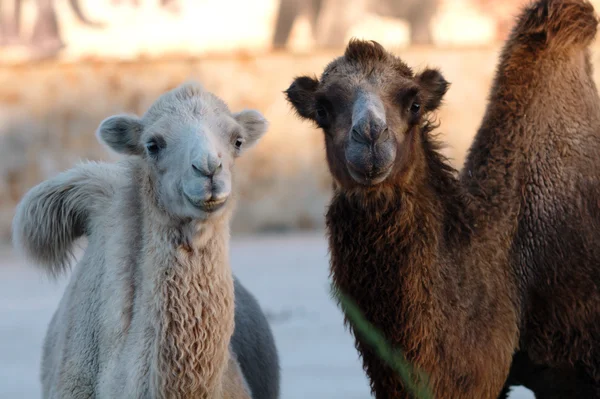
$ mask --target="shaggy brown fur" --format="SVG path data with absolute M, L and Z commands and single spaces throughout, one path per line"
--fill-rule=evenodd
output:
M 559 358 L 588 367 L 593 378 L 597 333 L 588 329 L 598 320 L 597 292 L 598 272 L 591 261 L 597 259 L 592 232 L 600 214 L 596 201 L 587 201 L 595 188 L 597 140 L 598 101 L 585 48 L 595 35 L 596 23 L 591 6 L 581 1 L 540 1 L 524 12 L 504 52 L 488 110 L 460 182 L 437 148 L 427 114 L 437 108 L 448 85 L 439 72 L 431 69 L 415 75 L 408 66 L 375 43 L 351 41 L 345 54 L 328 65 L 319 80 L 308 77 L 296 78 L 286 94 L 300 116 L 314 121 L 324 130 L 328 163 L 335 182 L 334 195 L 326 217 L 330 241 L 332 277 L 336 286 L 355 300 L 367 317 L 395 347 L 401 348 L 412 363 L 430 375 L 430 385 L 436 398 L 496 398 L 501 391 L 519 340 L 519 328 L 525 328 L 520 343 L 538 362 Z M 360 142 L 371 140 L 371 150 L 357 158 L 366 171 L 362 179 L 351 172 L 356 164 L 347 158 L 356 154 L 356 101 L 366 93 L 380 100 L 385 117 L 387 139 L 357 138 Z M 408 397 L 401 381 L 358 336 L 356 343 L 377 398 Z M 386 153 L 380 147 L 391 140 L 396 147 L 392 170 L 378 169 Z M 546 254 L 561 262 L 544 268 Z M 571 248 L 582 266 L 566 260 Z M 573 242 L 566 247 L 555 239 L 567 235 Z M 565 196 L 577 193 L 579 199 L 569 206 Z M 568 224 L 569 218 L 581 219 L 580 225 Z M 588 280 L 581 282 L 580 272 L 587 272 Z M 558 272 L 559 263 L 571 265 Z M 551 330 L 545 320 L 556 323 Z M 372 176 L 384 176 L 379 182 Z
M 504 48 L 490 96 L 490 103 L 465 165 L 461 179 L 475 196 L 483 212 L 487 209 L 486 201 L 495 197 L 496 184 L 505 185 L 490 172 L 504 173 L 504 163 L 518 164 L 517 189 L 514 193 L 519 205 L 519 222 L 510 253 L 513 274 L 518 277 L 520 341 L 521 352 L 515 359 L 516 365 L 510 378 L 535 390 L 538 398 L 600 397 L 600 248 L 600 212 L 598 199 L 600 192 L 600 102 L 593 78 L 588 47 L 596 35 L 597 21 L 592 5 L 576 0 L 549 0 L 539 2 L 524 10 Z M 524 367 L 518 363 L 529 364 L 533 367 Z

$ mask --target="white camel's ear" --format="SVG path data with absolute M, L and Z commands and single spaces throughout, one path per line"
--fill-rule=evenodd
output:
M 243 149 L 248 149 L 258 142 L 258 141 L 264 134 L 267 131 L 269 123 L 261 113 L 255 110 L 244 110 L 233 115 L 236 120 L 242 128 L 244 139 Z
M 141 155 L 143 152 L 143 147 L 141 146 L 140 139 L 143 129 L 143 125 L 139 118 L 135 116 L 125 115 L 116 115 L 107 118 L 102 121 L 99 126 L 96 133 L 99 140 L 118 153 L 129 155 Z

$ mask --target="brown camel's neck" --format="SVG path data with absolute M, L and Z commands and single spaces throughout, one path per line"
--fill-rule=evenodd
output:
M 153 396 L 168 398 L 183 397 L 214 398 L 220 397 L 222 378 L 228 362 L 230 338 L 234 327 L 234 303 L 233 280 L 228 258 L 229 228 L 226 215 L 206 222 L 183 222 L 179 224 L 165 223 L 166 217 L 157 206 L 148 175 L 141 173 L 140 200 L 142 209 L 143 241 L 141 248 L 142 263 L 140 272 L 144 294 L 144 303 L 140 306 L 147 306 L 153 332 L 157 336 L 153 340 L 151 373 Z
M 332 277 L 337 288 L 354 300 L 370 322 L 385 335 L 394 347 L 401 348 L 409 358 L 417 362 L 421 353 L 436 352 L 436 338 L 441 334 L 443 321 L 459 298 L 460 276 L 467 274 L 457 268 L 466 266 L 451 259 L 456 248 L 470 241 L 470 222 L 455 174 L 425 132 L 421 137 L 422 161 L 415 166 L 410 181 L 386 188 L 386 192 L 346 192 L 341 189 L 336 192 L 326 216 L 330 244 Z M 377 397 L 400 397 L 401 387 L 393 373 L 380 361 L 375 353 L 358 339 L 357 344 Z

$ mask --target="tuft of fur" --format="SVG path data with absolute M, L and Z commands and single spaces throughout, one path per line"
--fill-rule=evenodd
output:
M 366 71 L 373 72 L 377 66 L 385 65 L 387 63 L 391 62 L 394 68 L 409 77 L 413 77 L 413 72 L 411 68 L 399 58 L 388 52 L 384 49 L 382 45 L 375 41 L 367 41 L 354 38 L 349 41 L 343 57 L 344 61 L 353 64 L 361 66 Z M 326 68 L 324 74 L 329 73 L 341 59 L 338 59 L 329 64 Z
M 117 167 L 90 162 L 81 165 L 35 187 L 26 194 L 17 206 L 12 225 L 12 239 L 14 247 L 21 252 L 33 263 L 39 265 L 52 275 L 57 276 L 67 271 L 74 258 L 73 251 L 75 241 L 86 234 L 90 226 L 92 214 L 98 215 L 106 202 L 114 194 L 112 185 L 104 184 L 114 179 L 118 174 Z
M 592 5 L 586 0 L 547 0 L 535 2 L 524 8 L 516 23 L 508 41 L 518 41 L 526 43 L 531 47 L 542 46 L 552 49 L 564 49 L 572 46 L 579 47 L 588 47 L 594 39 L 597 31 L 598 21 Z
M 350 62 L 354 62 L 367 65 L 372 63 L 385 62 L 390 55 L 380 44 L 374 41 L 366 41 L 354 39 L 351 39 L 345 50 L 344 57 Z

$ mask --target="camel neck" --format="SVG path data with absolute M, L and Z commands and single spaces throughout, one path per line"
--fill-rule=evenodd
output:
M 227 256 L 228 251 L 226 239 L 217 234 L 210 237 L 202 237 L 206 245 L 200 248 L 178 246 L 168 264 L 157 268 L 153 281 L 157 327 L 156 354 L 157 390 L 167 397 L 179 397 L 184 393 L 188 394 L 183 397 L 194 397 L 209 398 L 218 397 L 221 381 L 228 359 L 228 346 L 234 325 L 234 303 L 233 280 Z
M 331 257 L 331 274 L 336 287 L 353 300 L 370 322 L 397 348 L 401 348 L 410 360 L 418 360 L 420 353 L 433 352 L 437 349 L 431 346 L 442 329 L 440 323 L 449 307 L 440 299 L 453 283 L 447 279 L 448 275 L 464 276 L 464 264 L 449 261 L 456 246 L 464 246 L 470 239 L 470 228 L 459 186 L 451 170 L 442 160 L 425 153 L 427 161 L 422 171 L 415 173 L 408 187 L 397 186 L 385 193 L 361 195 L 339 191 L 335 193 L 326 216 Z M 378 397 L 393 397 L 401 385 L 394 373 L 359 339 L 357 343 Z
M 404 294 L 400 292 L 423 289 L 422 295 L 433 294 L 440 286 L 428 286 L 443 266 L 439 261 L 439 252 L 444 250 L 450 243 L 446 242 L 447 229 L 460 229 L 446 219 L 447 209 L 443 195 L 437 195 L 434 189 L 425 184 L 413 191 L 398 188 L 393 195 L 373 195 L 361 198 L 341 192 L 334 195 L 326 216 L 331 256 L 332 276 L 338 287 L 353 298 L 366 314 L 382 315 L 382 320 L 370 320 L 383 327 L 388 324 L 390 328 L 407 320 L 395 320 L 389 317 L 392 312 L 384 314 L 376 310 L 381 308 L 382 301 L 389 301 L 388 309 L 399 309 L 406 306 Z M 399 311 L 396 315 L 402 319 L 407 314 Z
M 153 340 L 151 375 L 153 391 L 157 397 L 169 398 L 182 397 L 212 398 L 220 395 L 222 377 L 228 361 L 228 347 L 234 326 L 234 303 L 233 280 L 228 257 L 229 229 L 226 217 L 208 221 L 173 224 L 163 223 L 164 216 L 157 213 L 151 202 L 152 197 L 147 191 L 140 197 L 150 199 L 142 202 L 143 243 L 141 247 L 142 264 L 140 273 L 144 292 L 142 306 L 147 307 L 150 328 L 157 337 Z

